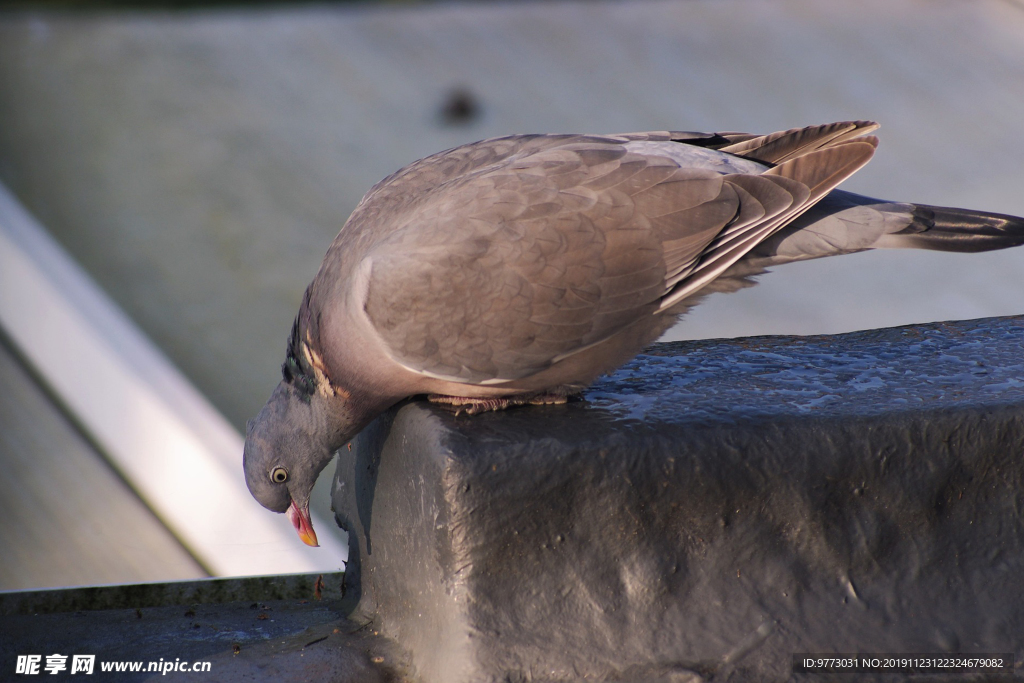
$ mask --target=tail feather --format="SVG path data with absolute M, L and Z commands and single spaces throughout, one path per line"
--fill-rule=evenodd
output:
M 834 189 L 811 210 L 756 247 L 744 260 L 761 268 L 792 262 L 882 248 L 911 248 L 952 252 L 981 252 L 1024 245 L 1024 218 L 981 211 L 885 201 Z
M 903 230 L 882 236 L 873 247 L 878 248 L 912 248 L 952 252 L 982 252 L 1024 245 L 1024 218 L 1001 214 L 964 209 L 912 204 L 912 222 Z

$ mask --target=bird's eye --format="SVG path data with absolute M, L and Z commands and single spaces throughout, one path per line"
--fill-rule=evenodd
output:
M 270 477 L 273 482 L 278 484 L 283 483 L 288 479 L 288 473 L 286 469 L 282 467 L 276 467 L 270 472 Z

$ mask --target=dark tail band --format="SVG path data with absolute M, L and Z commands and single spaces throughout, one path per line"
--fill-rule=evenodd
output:
M 899 241 L 899 246 L 904 247 L 954 252 L 982 252 L 1024 245 L 1024 218 L 972 210 L 924 205 L 914 205 L 912 222 L 908 227 L 896 233 L 892 233 L 889 237 Z

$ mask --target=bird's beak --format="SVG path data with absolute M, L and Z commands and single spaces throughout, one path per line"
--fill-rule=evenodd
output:
M 306 544 L 313 547 L 318 547 L 318 540 L 313 528 L 308 509 L 308 502 L 300 508 L 293 499 L 291 505 L 286 512 L 289 520 L 295 528 L 301 540 Z

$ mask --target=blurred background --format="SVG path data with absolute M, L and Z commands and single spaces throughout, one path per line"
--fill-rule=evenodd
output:
M 364 192 L 379 179 L 417 158 L 466 142 L 516 132 L 615 132 L 663 129 L 766 132 L 843 119 L 868 118 L 882 122 L 880 152 L 843 188 L 879 197 L 1024 215 L 1024 5 L 1014 0 L 683 0 L 338 4 L 60 1 L 0 3 L 0 238 L 0 364 L 0 580 L 0 589 L 179 579 L 218 574 L 337 570 L 344 557 L 344 534 L 330 532 L 329 467 L 317 488 L 318 529 L 326 549 L 306 551 L 284 521 L 248 499 L 241 473 L 239 436 L 276 384 L 292 319 L 327 247 Z M 835 332 L 929 321 L 1024 313 L 1024 250 L 978 255 L 876 252 L 783 267 L 755 288 L 712 298 L 668 334 L 668 339 Z

